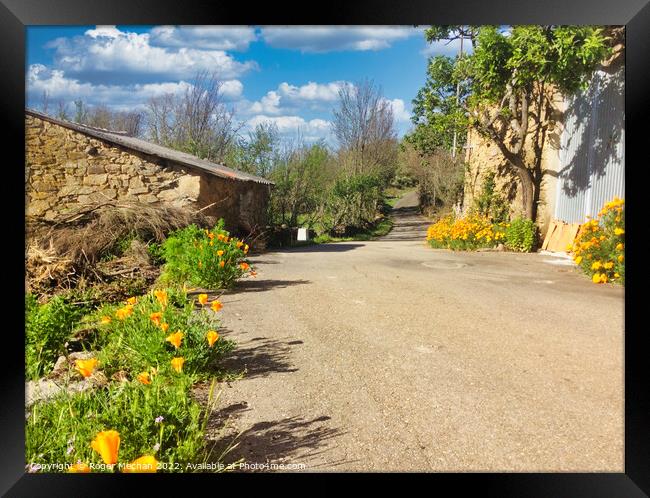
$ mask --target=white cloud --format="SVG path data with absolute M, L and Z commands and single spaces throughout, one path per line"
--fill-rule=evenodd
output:
M 280 111 L 280 102 L 281 98 L 276 91 L 270 91 L 258 101 L 254 102 L 250 107 L 249 112 L 254 113 L 278 114 Z
M 427 43 L 427 46 L 419 52 L 427 57 L 441 55 L 449 57 L 454 57 L 458 55 L 460 50 L 460 39 L 449 41 L 438 41 L 431 43 Z M 472 49 L 471 43 L 467 38 L 463 43 L 463 52 L 466 54 L 471 53 Z
M 281 83 L 278 87 L 279 92 L 289 100 L 294 101 L 311 101 L 332 102 L 337 100 L 340 89 L 350 83 L 342 81 L 338 81 L 322 84 L 309 81 L 307 84 L 298 87 L 285 82 Z
M 243 111 L 250 114 L 269 114 L 273 115 L 297 111 L 306 107 L 312 110 L 323 110 L 331 105 L 338 99 L 338 95 L 341 88 L 352 83 L 341 81 L 335 81 L 327 83 L 310 82 L 306 84 L 298 86 L 283 82 L 278 85 L 277 89 L 269 91 L 258 101 L 252 103 L 248 107 L 242 106 Z
M 390 104 L 393 114 L 394 118 L 397 123 L 402 123 L 410 121 L 411 116 L 410 111 L 406 110 L 404 101 L 401 99 L 394 99 L 390 100 L 386 99 L 386 101 Z
M 179 94 L 190 88 L 191 84 L 185 81 L 173 82 L 159 82 L 139 84 L 115 85 L 94 84 L 66 77 L 64 71 L 49 68 L 41 64 L 34 64 L 29 66 L 27 74 L 27 89 L 29 101 L 33 104 L 39 103 L 44 92 L 47 92 L 49 100 L 53 102 L 63 101 L 68 103 L 80 98 L 90 105 L 104 104 L 115 109 L 126 109 L 134 107 L 142 108 L 150 98 L 167 94 Z M 239 98 L 244 90 L 241 82 L 237 80 L 227 80 L 223 85 L 221 89 L 225 100 L 233 100 Z
M 106 25 L 102 26 L 98 24 L 95 29 L 87 30 L 84 34 L 93 38 L 104 37 L 115 38 L 119 37 L 121 33 L 115 25 Z
M 163 77 L 169 79 L 189 79 L 199 70 L 216 71 L 221 79 L 234 79 L 258 66 L 254 61 L 239 62 L 222 50 L 197 48 L 184 46 L 178 48 L 153 46 L 150 33 L 140 33 L 121 31 L 114 27 L 103 26 L 86 31 L 84 35 L 71 38 L 59 38 L 50 42 L 47 46 L 54 49 L 54 63 L 57 68 L 85 80 L 105 83 L 112 82 L 122 82 L 145 77 L 156 79 Z
M 276 116 L 258 115 L 249 119 L 246 123 L 246 127 L 251 130 L 255 128 L 258 124 L 266 123 L 267 124 L 274 124 L 277 128 L 280 135 L 287 137 L 292 137 L 299 135 L 307 141 L 312 142 L 322 139 L 329 140 L 331 132 L 331 122 L 321 119 L 312 119 L 308 121 L 299 116 Z
M 250 27 L 190 26 L 156 26 L 150 32 L 150 40 L 152 45 L 167 47 L 183 47 L 190 46 L 196 49 L 223 50 L 233 50 L 240 51 L 247 50 L 250 43 L 258 39 L 254 28 Z
M 220 90 L 223 97 L 227 100 L 235 100 L 241 97 L 243 92 L 243 84 L 238 80 L 234 79 L 232 80 L 228 80 L 223 82 Z
M 324 52 L 349 50 L 354 51 L 380 50 L 390 47 L 393 42 L 406 39 L 412 36 L 422 36 L 422 28 L 398 26 L 367 27 L 359 26 L 352 27 L 342 26 L 338 27 L 310 26 L 308 27 L 271 27 L 262 29 L 262 37 L 267 44 L 273 47 L 299 50 L 303 52 Z

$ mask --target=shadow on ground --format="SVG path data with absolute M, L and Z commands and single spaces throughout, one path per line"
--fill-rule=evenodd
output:
M 360 247 L 363 247 L 363 244 L 355 243 L 333 242 L 335 243 L 327 243 L 308 245 L 305 246 L 288 248 L 277 252 L 343 252 L 353 250 Z
M 331 417 L 321 416 L 311 420 L 300 417 L 291 417 L 273 421 L 258 422 L 238 435 L 232 434 L 221 436 L 212 443 L 211 448 L 213 457 L 219 459 L 222 464 L 227 465 L 237 462 L 244 462 L 251 467 L 235 467 L 234 471 L 249 472 L 275 470 L 263 467 L 268 462 L 294 464 L 300 464 L 302 459 L 320 454 L 328 450 L 326 442 L 343 434 L 345 432 L 326 426 Z M 211 418 L 211 425 L 217 429 L 230 418 L 248 410 L 244 403 L 239 403 L 215 412 Z M 261 466 L 255 469 L 255 463 Z
M 296 280 L 286 280 L 264 279 L 246 279 L 248 280 L 238 281 L 233 289 L 232 289 L 224 293 L 229 294 L 234 294 L 242 292 L 263 292 L 278 288 L 284 288 L 297 285 L 309 284 L 311 281 L 302 279 Z
M 298 341 L 285 342 L 280 340 L 257 337 L 245 343 L 239 343 L 236 349 L 220 362 L 220 367 L 228 371 L 238 373 L 244 373 L 246 378 L 252 378 L 260 376 L 267 376 L 272 373 L 289 373 L 297 371 L 288 359 L 290 354 L 291 346 L 298 346 Z

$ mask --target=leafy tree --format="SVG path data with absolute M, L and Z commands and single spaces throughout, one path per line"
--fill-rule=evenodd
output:
M 432 154 L 440 149 L 451 150 L 454 143 L 454 133 L 457 134 L 456 147 L 460 146 L 464 141 L 468 122 L 465 110 L 466 101 L 469 95 L 469 88 L 465 81 L 460 82 L 455 74 L 456 66 L 456 61 L 450 57 L 442 56 L 437 56 L 429 59 L 427 73 L 428 77 L 424 87 L 419 90 L 417 95 L 413 102 L 413 121 L 415 125 L 413 132 L 406 136 L 406 141 L 413 145 L 417 151 L 424 155 Z
M 296 146 L 292 144 L 285 145 L 285 151 L 284 156 L 269 176 L 275 183 L 271 199 L 271 218 L 280 223 L 296 227 L 299 215 L 306 215 L 306 225 L 311 228 L 318 218 L 322 217 L 324 204 L 328 189 L 331 160 L 331 154 L 322 142 L 309 146 L 302 144 Z
M 261 123 L 256 126 L 254 130 L 250 131 L 247 139 L 241 138 L 231 146 L 226 156 L 225 163 L 241 170 L 259 176 L 267 178 L 276 166 L 279 161 L 279 156 L 280 138 L 278 129 L 276 125 L 272 123 Z
M 587 26 L 516 26 L 509 28 L 490 26 L 445 26 L 428 29 L 426 36 L 429 42 L 454 39 L 464 34 L 469 37 L 473 47 L 472 53 L 460 58 L 435 58 L 430 62 L 425 86 L 418 95 L 415 104 L 417 124 L 420 130 L 410 139 L 421 148 L 446 146 L 454 127 L 463 124 L 463 116 L 482 135 L 495 143 L 507 165 L 517 176 L 521 184 L 523 204 L 522 211 L 527 219 L 535 219 L 543 172 L 541 166 L 542 149 L 546 133 L 555 118 L 549 90 L 556 89 L 566 94 L 574 92 L 587 84 L 590 76 L 609 51 L 604 29 Z M 458 107 L 451 105 L 451 88 L 458 84 L 461 89 Z M 527 144 L 532 153 L 527 155 Z

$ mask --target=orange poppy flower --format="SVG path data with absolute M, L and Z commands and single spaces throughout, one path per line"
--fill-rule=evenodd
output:
M 70 473 L 89 473 L 91 472 L 91 468 L 86 463 L 80 462 L 78 462 L 74 464 L 68 469 L 69 474 Z
M 103 325 L 107 325 L 108 324 L 112 321 L 110 316 L 103 316 L 101 319 L 100 323 Z
M 218 250 L 217 253 L 218 256 L 223 256 L 224 252 L 223 250 Z
M 222 303 L 218 300 L 216 300 L 211 303 L 211 309 L 216 312 L 217 311 L 221 310 L 223 307 Z
M 250 267 L 248 263 L 244 262 L 243 261 L 240 265 L 240 268 L 245 271 L 249 269 Z
M 237 249 L 241 248 L 241 247 L 243 244 L 243 242 L 239 241 L 237 241 L 236 245 Z
M 212 240 L 214 237 L 214 233 L 210 232 L 207 234 L 210 239 Z
M 116 317 L 121 320 L 125 319 L 133 313 L 133 305 L 128 304 L 121 308 L 116 311 Z
M 165 323 L 160 323 L 160 327 L 164 333 L 165 332 L 168 330 L 169 326 L 169 324 Z
M 206 294 L 199 294 L 198 297 L 198 301 L 201 305 L 205 305 L 208 301 L 208 295 Z
M 222 269 L 225 265 L 225 263 L 222 259 L 219 263 L 219 265 Z
M 179 373 L 183 372 L 182 371 L 185 360 L 183 357 L 176 357 L 171 360 L 171 365 L 174 370 Z
M 142 384 L 147 385 L 151 384 L 151 380 L 150 375 L 148 372 L 142 372 L 137 375 L 137 380 L 141 382 Z
M 154 456 L 146 455 L 141 457 L 126 465 L 122 468 L 122 472 L 129 473 L 153 473 L 157 472 L 158 462 Z
M 134 305 L 137 303 L 137 297 L 134 296 L 127 299 L 127 304 Z
M 105 431 L 99 432 L 91 443 L 91 447 L 100 455 L 105 464 L 110 465 L 117 464 L 120 441 L 120 437 L 118 432 L 114 430 Z
M 158 290 L 153 292 L 156 298 L 161 304 L 162 306 L 166 306 L 168 302 L 168 295 L 166 291 L 164 290 Z
M 170 342 L 177 349 L 181 346 L 181 342 L 184 336 L 183 332 L 179 331 L 177 331 L 177 332 L 170 335 L 166 338 L 166 341 Z
M 217 332 L 213 330 L 209 330 L 206 336 L 209 345 L 211 348 L 214 344 L 219 338 L 219 336 Z
M 75 363 L 76 368 L 81 375 L 85 378 L 87 378 L 91 376 L 96 367 L 98 362 L 95 358 L 84 360 L 76 360 Z
M 162 313 L 160 312 L 154 312 L 150 314 L 150 318 L 153 323 L 157 326 L 160 326 L 161 321 L 162 317 Z

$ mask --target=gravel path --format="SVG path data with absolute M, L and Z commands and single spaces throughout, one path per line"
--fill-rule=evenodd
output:
M 624 416 L 623 383 L 623 288 L 594 285 L 570 266 L 540 254 L 486 253 L 455 253 L 426 247 L 421 236 L 423 221 L 407 207 L 401 214 L 397 205 L 397 228 L 410 224 L 413 235 L 406 230 L 378 241 L 319 245 L 268 253 L 250 259 L 259 274 L 222 297 L 223 335 L 239 343 L 227 366 L 248 371 L 243 379 L 220 385 L 219 411 L 215 412 L 210 424 L 217 451 L 235 439 L 239 445 L 227 455 L 227 462 L 243 457 L 250 466 L 241 470 L 296 470 L 285 465 L 304 465 L 305 471 L 623 471 Z M 273 469 L 265 464 L 285 464 Z

